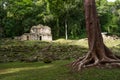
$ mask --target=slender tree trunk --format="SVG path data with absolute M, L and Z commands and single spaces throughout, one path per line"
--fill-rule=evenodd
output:
M 68 30 L 67 20 L 66 18 L 65 21 L 65 36 L 67 41 L 68 37 L 68 31 L 67 28 Z
M 56 35 L 58 39 L 59 37 L 59 31 L 60 33 L 59 29 L 60 31 L 59 26 L 59 19 L 57 17 L 56 24 L 57 29 L 55 30 L 57 30 L 56 32 L 57 34 Z
M 104 45 L 103 40 L 101 33 L 100 24 L 99 26 L 99 21 L 97 13 L 95 4 L 95 0 L 84 0 L 85 15 L 86 23 L 86 29 L 88 37 L 88 41 L 89 49 L 88 53 L 83 57 L 82 57 L 75 61 L 71 64 L 73 69 L 77 70 L 78 71 L 82 70 L 84 68 L 95 66 L 100 66 L 98 67 L 102 66 L 103 68 L 103 66 L 107 67 L 106 64 L 110 66 L 120 66 L 120 60 L 118 56 L 114 55 L 113 54 L 108 48 Z

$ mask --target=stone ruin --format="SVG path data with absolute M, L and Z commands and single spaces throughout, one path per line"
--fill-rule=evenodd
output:
M 15 39 L 24 40 L 35 40 L 48 41 L 52 41 L 52 39 L 51 28 L 47 26 L 44 26 L 40 24 L 36 26 L 33 26 L 30 31 L 30 33 L 25 33 L 21 36 L 19 37 L 15 37 Z
M 112 36 L 106 35 L 109 33 L 105 32 L 100 33 L 102 34 L 103 39 L 110 39 L 115 40 L 120 39 L 120 37 L 119 37 L 115 35 L 110 35 Z

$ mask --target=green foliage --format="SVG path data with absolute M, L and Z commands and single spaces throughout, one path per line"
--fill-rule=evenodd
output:
M 41 24 L 50 26 L 52 30 L 53 39 L 61 38 L 59 37 L 65 38 L 66 34 L 65 36 L 66 30 L 67 30 L 68 39 L 78 39 L 82 37 L 86 37 L 85 30 L 85 24 L 84 13 L 83 0 L 0 0 L 0 23 L 0 29 L 2 29 L 2 31 L 0 31 L 0 36 L 3 37 L 10 37 L 19 36 L 23 34 L 24 33 L 29 32 L 30 28 L 34 25 Z M 96 0 L 97 8 L 98 13 L 100 18 L 100 24 L 103 32 L 105 31 L 111 34 L 115 34 L 120 35 L 120 10 L 119 5 L 120 1 L 118 0 L 117 0 L 114 2 L 107 2 L 107 0 Z M 65 28 L 65 25 L 67 25 L 67 28 Z
M 119 28 L 120 30 L 119 25 L 120 27 L 119 23 L 120 19 L 118 10 L 120 9 L 116 8 L 119 6 L 116 4 L 119 4 L 119 1 L 113 2 L 105 2 L 108 0 L 97 0 L 97 7 L 100 19 L 100 24 L 103 32 L 107 32 L 111 34 L 114 34 L 119 36 L 120 33 Z

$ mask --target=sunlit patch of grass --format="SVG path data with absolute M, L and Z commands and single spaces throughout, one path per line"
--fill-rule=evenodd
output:
M 70 40 L 60 39 L 53 41 L 56 43 L 58 43 L 70 45 L 75 45 L 82 46 L 86 48 L 88 48 L 88 42 L 87 38 L 83 38 L 85 39 L 75 40 Z M 118 45 L 119 43 L 120 45 L 120 39 L 112 40 L 114 39 L 104 39 L 104 43 L 109 47 L 113 47 Z
M 112 40 L 114 39 L 107 39 L 103 41 L 105 42 L 104 43 L 109 47 L 113 47 L 116 46 L 120 44 L 120 39 Z
M 87 38 L 83 38 L 85 39 L 75 40 L 73 43 L 73 45 L 76 45 L 81 46 L 85 48 L 88 48 L 88 43 Z
M 86 48 L 88 48 L 88 43 L 87 38 L 83 38 L 85 39 L 75 40 L 70 40 L 60 39 L 53 41 L 56 43 L 69 45 L 75 45 L 82 46 Z
M 67 44 L 73 42 L 73 40 L 71 40 L 61 39 L 63 38 L 55 40 L 52 42 L 59 44 Z
M 49 68 L 53 66 L 54 65 L 44 65 L 46 66 L 33 67 L 29 67 L 17 68 L 12 68 L 4 69 L 0 70 L 0 74 L 4 74 L 13 73 L 21 71 L 29 70 L 40 69 Z

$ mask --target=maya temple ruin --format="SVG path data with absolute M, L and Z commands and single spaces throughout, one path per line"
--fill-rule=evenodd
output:
M 25 33 L 21 36 L 19 38 L 20 40 L 35 40 L 48 41 L 52 41 L 52 39 L 51 28 L 47 26 L 44 26 L 40 24 L 39 25 L 31 27 L 30 32 L 31 33 Z M 19 39 L 18 38 L 17 36 L 15 39 Z

